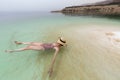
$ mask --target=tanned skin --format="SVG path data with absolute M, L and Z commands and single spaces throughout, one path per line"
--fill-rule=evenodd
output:
M 43 46 L 42 47 L 43 43 L 35 42 L 21 42 L 15 41 L 16 44 L 23 44 L 28 45 L 26 47 L 18 49 L 12 50 L 6 50 L 6 52 L 18 52 L 28 50 L 45 50 Z M 56 58 L 61 46 L 64 46 L 60 44 L 56 42 L 57 43 L 53 43 L 51 44 L 55 47 L 52 49 L 55 49 L 55 52 L 52 59 L 48 72 L 50 78 L 53 72 L 53 69 Z

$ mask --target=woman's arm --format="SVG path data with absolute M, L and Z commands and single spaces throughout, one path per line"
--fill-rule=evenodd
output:
M 56 57 L 59 51 L 59 48 L 57 47 L 53 48 L 55 49 L 55 52 L 53 57 L 52 60 L 48 73 L 49 73 L 49 77 L 52 75 L 54 63 L 55 63 Z

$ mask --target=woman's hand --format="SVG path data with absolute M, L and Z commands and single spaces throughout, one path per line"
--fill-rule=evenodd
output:
M 53 68 L 50 68 L 48 72 L 49 76 L 50 77 L 51 77 L 53 72 Z

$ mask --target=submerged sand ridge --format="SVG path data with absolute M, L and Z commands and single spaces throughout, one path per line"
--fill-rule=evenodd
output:
M 53 75 L 52 80 L 119 80 L 120 78 L 120 39 L 120 28 L 118 27 L 108 27 L 94 26 L 91 26 L 87 27 L 76 27 L 62 30 L 59 31 L 62 32 L 64 37 L 66 37 L 68 44 L 68 46 L 62 50 L 61 51 L 56 62 Z M 60 35 L 58 34 L 54 34 L 55 36 Z

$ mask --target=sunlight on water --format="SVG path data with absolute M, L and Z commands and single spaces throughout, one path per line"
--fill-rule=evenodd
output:
M 45 17 L 38 16 L 38 18 L 31 18 L 28 20 L 25 19 L 16 21 L 7 22 L 7 24 L 3 23 L 0 24 L 1 29 L 0 32 L 1 39 L 0 42 L 1 45 L 0 50 L 0 80 L 119 80 L 120 78 L 120 65 L 120 61 L 119 63 L 120 57 L 120 49 L 114 40 L 114 37 L 111 37 L 108 33 L 112 32 L 116 34 L 120 31 L 120 27 L 119 26 L 120 24 L 118 20 L 113 20 L 105 18 L 101 18 L 83 17 L 77 17 L 58 15 L 59 16 L 54 15 L 51 15 L 47 16 L 43 16 Z M 59 36 L 62 36 L 66 38 L 67 42 L 67 47 L 62 47 L 57 57 L 56 62 L 54 66 L 54 70 L 53 74 L 51 78 L 49 78 L 47 72 L 49 68 L 50 63 L 53 56 L 54 50 L 44 51 L 29 51 L 10 53 L 5 53 L 4 50 L 9 49 L 14 49 L 23 47 L 26 45 L 15 45 L 14 42 L 15 40 L 19 41 L 28 42 L 26 41 L 49 42 L 55 42 Z M 119 43 L 119 38 L 118 36 L 117 43 Z

